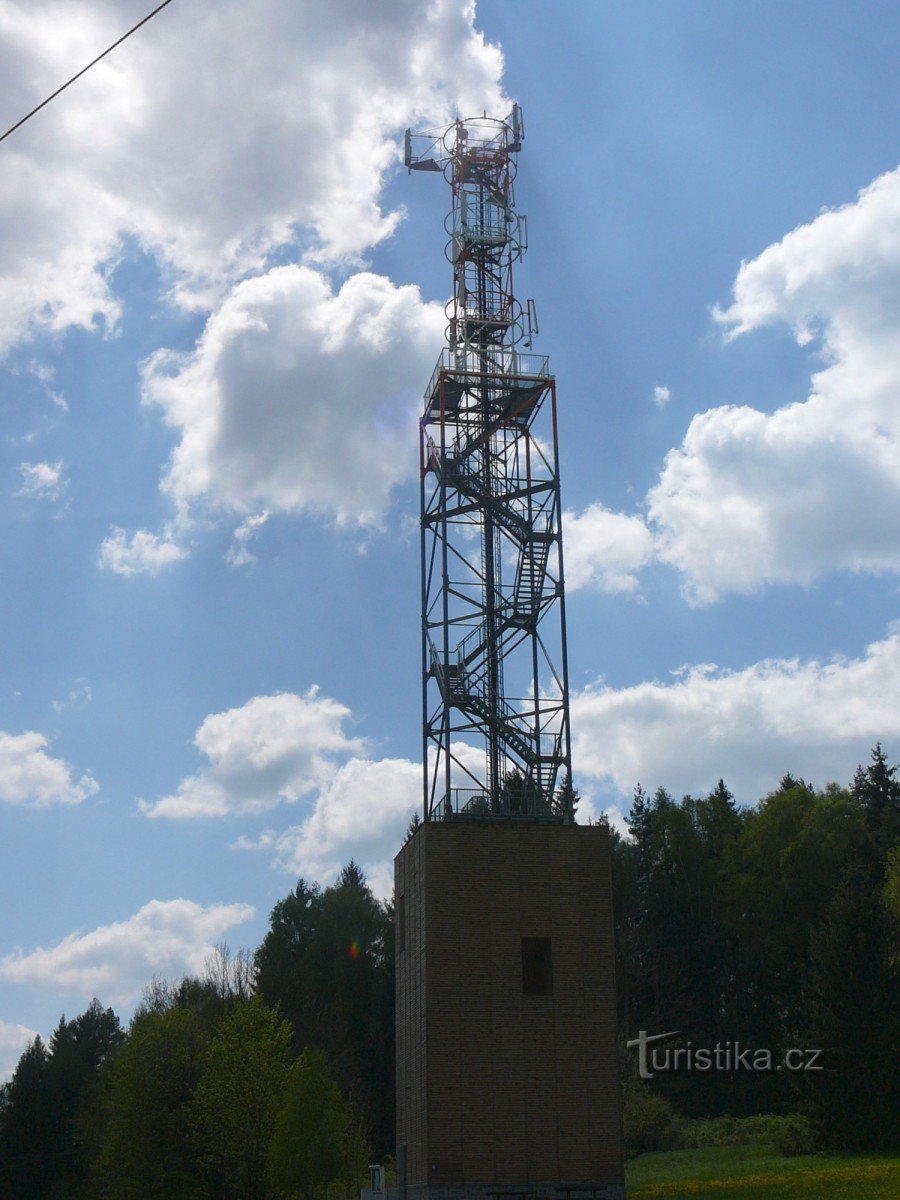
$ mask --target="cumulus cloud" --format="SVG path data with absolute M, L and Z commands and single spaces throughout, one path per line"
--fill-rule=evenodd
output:
M 393 885 L 392 862 L 413 812 L 421 806 L 422 784 L 422 766 L 403 759 L 373 760 L 354 758 L 338 769 L 319 793 L 311 813 L 300 823 L 282 832 L 265 834 L 259 848 L 271 849 L 277 866 L 293 874 L 325 882 L 332 880 L 343 865 L 352 858 L 363 866 L 373 890 L 381 897 L 389 896 Z
M 37 1032 L 23 1025 L 11 1023 L 0 1020 L 0 1085 L 11 1077 L 22 1053 L 33 1041 L 36 1036 Z
M 627 796 L 638 781 L 650 789 L 662 783 L 674 793 L 705 791 L 723 776 L 742 801 L 753 801 L 772 789 L 787 770 L 813 780 L 820 786 L 831 780 L 847 783 L 857 762 L 867 761 L 873 742 L 900 737 L 900 628 L 893 628 L 885 639 L 872 644 L 860 659 L 838 658 L 832 661 L 767 660 L 737 671 L 721 670 L 710 664 L 685 669 L 672 683 L 648 682 L 621 689 L 598 684 L 572 696 L 573 756 L 579 774 Z
M 669 563 L 682 574 L 684 595 L 693 604 L 708 604 L 730 593 L 751 593 L 771 583 L 808 585 L 832 571 L 897 574 L 900 568 L 900 168 L 873 181 L 852 204 L 824 212 L 739 268 L 730 307 L 713 311 L 728 341 L 774 323 L 789 324 L 801 346 L 817 341 L 823 368 L 812 375 L 808 397 L 779 407 L 720 406 L 694 416 L 680 447 L 671 450 L 640 514 L 612 513 L 599 504 L 567 517 L 568 582 L 573 589 L 592 581 L 606 591 L 638 594 L 638 571 L 653 560 Z M 669 388 L 656 387 L 653 398 L 660 408 L 670 399 Z
M 820 340 L 825 367 L 812 376 L 809 398 L 768 413 L 746 406 L 723 406 L 694 417 L 681 447 L 670 452 L 657 484 L 648 494 L 648 517 L 655 531 L 658 556 L 682 572 L 688 597 L 703 604 L 729 592 L 750 592 L 767 583 L 809 584 L 829 571 L 893 572 L 900 568 L 900 169 L 879 177 L 850 205 L 824 212 L 742 266 L 734 285 L 732 305 L 714 313 L 729 339 L 777 322 L 790 324 L 800 344 Z
M 61 759 L 51 757 L 46 751 L 48 739 L 38 732 L 30 731 L 14 735 L 0 731 L 0 803 L 38 808 L 46 808 L 58 805 L 78 805 L 98 791 L 98 785 L 88 771 L 76 778 L 70 765 Z
M 466 0 L 403 0 L 385 5 L 353 0 L 324 5 L 286 0 L 221 0 L 215 5 L 171 6 L 9 140 L 0 192 L 0 302 L 5 316 L 0 350 L 36 330 L 116 323 L 121 308 L 110 281 L 127 238 L 155 256 L 167 274 L 173 300 L 187 307 L 211 307 L 229 284 L 264 267 L 268 255 L 288 243 L 319 263 L 351 262 L 394 230 L 401 213 L 382 208 L 381 189 L 400 158 L 399 139 L 404 126 L 446 122 L 459 112 L 506 111 L 499 86 L 503 58 L 474 29 L 474 6 Z M 147 11 L 139 0 L 50 0 L 37 6 L 24 0 L 5 0 L 0 7 L 0 102 L 10 124 Z
M 63 460 L 55 462 L 20 463 L 20 471 L 22 478 L 22 485 L 15 495 L 20 498 L 37 501 L 54 501 L 59 499 L 65 490 L 68 482 L 62 478 Z
M 55 991 L 77 993 L 86 998 L 101 996 L 109 1003 L 126 1003 L 136 998 L 150 976 L 177 977 L 186 973 L 198 973 L 220 940 L 232 928 L 251 919 L 255 910 L 247 904 L 213 904 L 205 907 L 183 898 L 168 901 L 152 900 L 127 920 L 98 927 L 89 933 L 72 933 L 50 948 L 39 947 L 27 953 L 19 949 L 0 960 L 0 978 L 12 983 L 23 983 Z
M 335 772 L 334 757 L 363 751 L 365 742 L 348 736 L 344 729 L 350 710 L 336 701 L 319 695 L 315 687 L 302 696 L 290 693 L 256 697 L 239 707 L 206 717 L 197 731 L 193 742 L 210 763 L 206 769 L 182 780 L 174 793 L 151 803 L 141 801 L 141 809 L 148 817 L 182 819 L 264 811 L 284 802 L 293 803 L 327 785 Z
M 145 366 L 144 402 L 161 407 L 166 422 L 181 433 L 162 485 L 182 511 L 201 498 L 213 506 L 235 511 L 314 512 L 342 524 L 373 525 L 383 513 L 392 486 L 413 471 L 414 419 L 419 391 L 440 345 L 445 321 L 440 305 L 422 303 L 417 287 L 396 287 L 386 278 L 368 273 L 353 274 L 336 293 L 322 274 L 306 266 L 282 266 L 238 285 L 210 319 L 196 351 L 183 357 L 160 351 Z
M 123 528 L 113 527 L 111 533 L 101 544 L 98 559 L 99 566 L 126 577 L 142 574 L 157 575 L 161 570 L 187 557 L 187 550 L 165 532 L 162 537 L 145 530 L 139 530 L 129 537 Z
M 391 861 L 413 812 L 421 805 L 422 765 L 397 758 L 374 759 L 367 755 L 367 741 L 347 735 L 350 709 L 312 688 L 303 696 L 290 693 L 256 697 L 237 708 L 208 716 L 196 732 L 195 744 L 208 760 L 209 767 L 181 781 L 175 792 L 152 803 L 140 802 L 141 811 L 150 818 L 182 819 L 259 813 L 282 803 L 302 803 L 302 819 L 285 830 L 268 829 L 255 839 L 239 837 L 237 848 L 267 851 L 279 869 L 328 883 L 351 857 L 362 864 L 379 896 L 389 894 L 392 883 Z
M 659 385 L 654 387 L 653 396 L 653 401 L 657 408 L 661 409 L 665 407 L 671 399 L 671 394 L 670 389 L 666 386 Z
M 652 536 L 642 517 L 613 512 L 596 502 L 581 513 L 567 511 L 564 515 L 564 528 L 567 588 L 571 591 L 592 585 L 607 593 L 635 594 L 639 587 L 638 572 L 654 557 Z

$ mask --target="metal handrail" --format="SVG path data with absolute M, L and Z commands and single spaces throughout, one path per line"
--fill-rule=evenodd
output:
M 553 378 L 549 368 L 549 356 L 520 351 L 506 347 L 493 348 L 487 351 L 445 347 L 441 352 L 431 376 L 425 396 L 429 401 L 434 395 L 441 371 L 454 375 L 463 375 L 490 379 L 499 375 L 532 379 L 548 380 Z M 486 354 L 490 356 L 489 362 L 484 361 Z

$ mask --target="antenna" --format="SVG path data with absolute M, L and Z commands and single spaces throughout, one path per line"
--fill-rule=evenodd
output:
M 516 104 L 507 118 L 459 118 L 441 132 L 406 133 L 404 162 L 409 170 L 441 171 L 452 191 L 446 254 L 453 270 L 453 293 L 447 307 L 446 343 L 426 389 L 420 442 L 424 819 L 572 821 L 571 759 L 555 381 L 547 357 L 528 352 L 538 331 L 533 300 L 523 308 L 513 292 L 513 269 L 528 245 L 525 218 L 515 211 L 514 185 L 524 129 L 521 109 Z

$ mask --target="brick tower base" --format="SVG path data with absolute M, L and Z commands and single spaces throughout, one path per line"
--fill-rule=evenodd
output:
M 395 859 L 398 1162 L 404 1163 L 407 1200 L 505 1200 L 525 1199 L 588 1200 L 624 1197 L 624 1162 L 617 1058 L 614 959 L 608 830 L 601 826 L 451 820 L 425 822 Z

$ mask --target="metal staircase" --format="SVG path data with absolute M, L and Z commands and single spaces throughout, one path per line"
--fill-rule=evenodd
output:
M 447 341 L 426 388 L 420 446 L 425 819 L 450 815 L 571 820 L 571 805 L 557 789 L 562 779 L 570 783 L 570 743 L 555 385 L 547 357 L 529 352 L 536 325 L 533 301 L 521 303 L 514 294 L 512 268 L 526 250 L 526 219 L 516 212 L 513 184 L 522 132 L 518 108 L 504 122 L 484 117 L 458 121 L 438 134 L 407 134 L 405 161 L 410 170 L 442 172 L 452 188 L 453 204 L 446 225 L 454 285 L 447 307 Z M 483 750 L 484 774 L 478 766 L 478 750 Z

